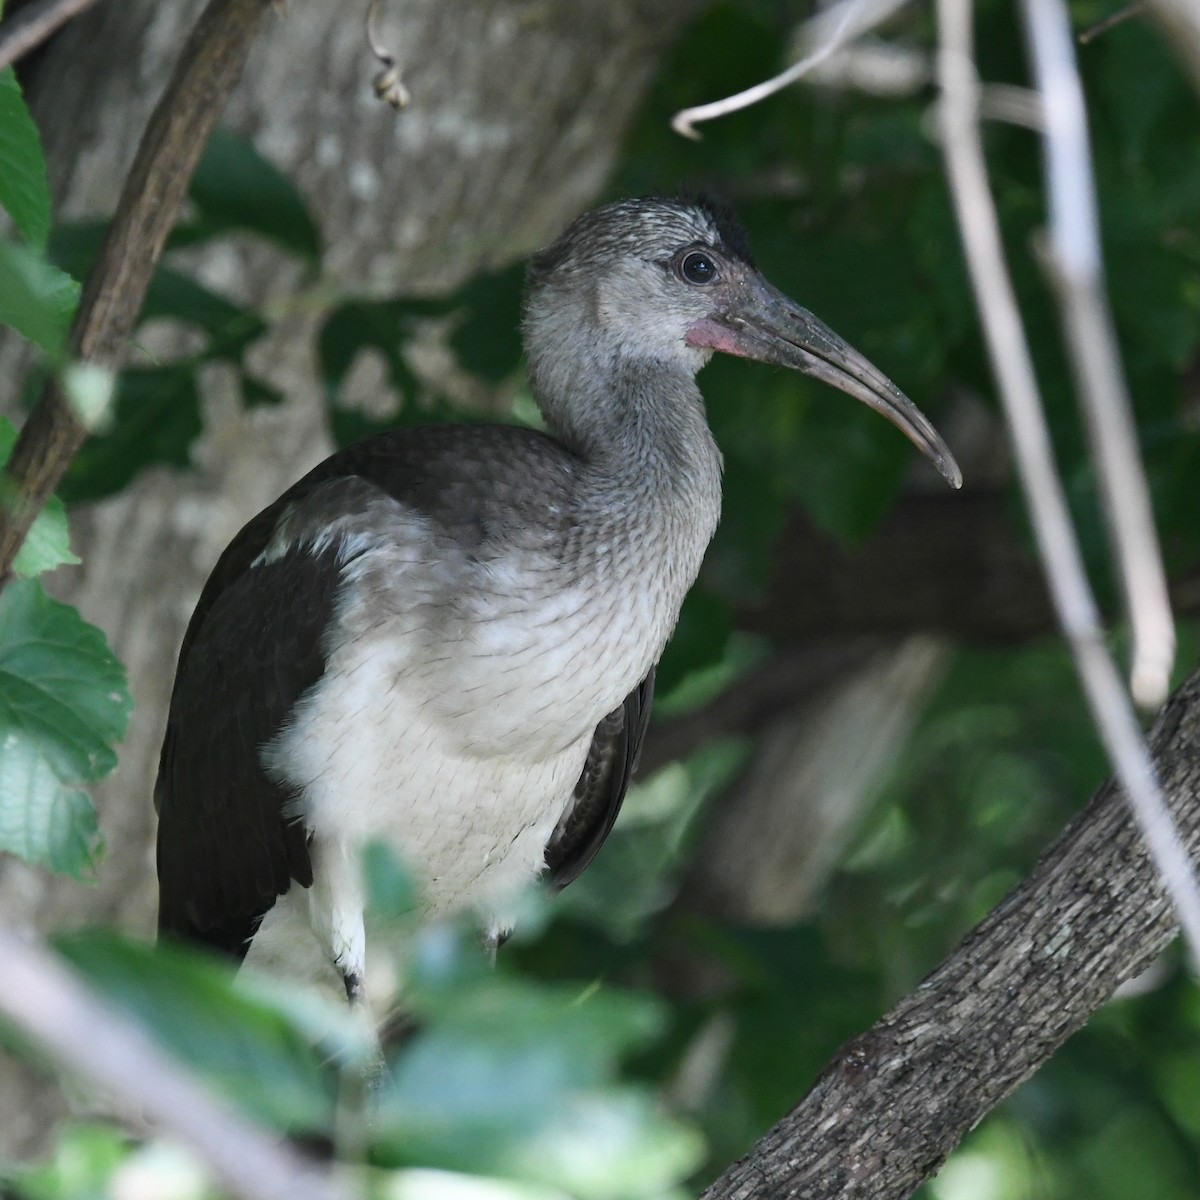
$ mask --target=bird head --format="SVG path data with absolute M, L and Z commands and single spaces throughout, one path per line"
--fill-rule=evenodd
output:
M 577 366 L 598 379 L 612 376 L 614 362 L 653 363 L 694 375 L 716 351 L 796 369 L 829 384 L 874 408 L 904 433 L 954 488 L 961 486 L 961 473 L 948 447 L 918 408 L 883 373 L 817 318 L 772 286 L 756 268 L 740 225 L 721 207 L 700 201 L 653 198 L 620 201 L 583 214 L 553 244 L 530 259 L 524 328 L 535 391 L 554 394 L 572 386 L 556 376 Z

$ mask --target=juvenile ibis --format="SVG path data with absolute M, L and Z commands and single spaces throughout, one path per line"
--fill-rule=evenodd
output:
M 514 896 L 543 871 L 561 888 L 586 868 L 613 827 L 646 729 L 656 667 L 719 519 L 722 463 L 694 376 L 716 351 L 796 368 L 872 406 L 901 429 L 955 488 L 962 479 L 950 451 L 924 416 L 891 382 L 819 320 L 775 289 L 756 270 L 739 226 L 717 206 L 687 200 L 643 199 L 613 203 L 584 215 L 530 262 L 523 328 L 530 380 L 547 432 L 501 425 L 446 424 L 396 429 L 335 452 L 246 525 L 223 553 L 202 592 L 182 645 L 156 788 L 161 933 L 210 945 L 241 960 L 251 943 L 287 943 L 299 925 L 314 955 L 337 970 L 352 1001 L 362 995 L 366 951 L 359 850 L 373 838 L 388 842 L 411 868 L 428 916 L 474 912 L 494 942 L 508 927 Z

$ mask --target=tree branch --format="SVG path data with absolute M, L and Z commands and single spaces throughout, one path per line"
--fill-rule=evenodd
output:
M 66 351 L 70 357 L 114 367 L 121 359 L 167 236 L 176 219 L 195 166 L 228 95 L 240 75 L 256 28 L 270 0 L 210 0 L 183 48 L 174 73 L 147 126 L 107 235 L 83 290 Z M 73 410 L 57 379 L 47 384 L 17 441 L 3 479 L 4 511 L 0 519 L 0 580 L 7 580 L 11 563 L 33 521 L 87 435 L 87 429 Z
M 1036 558 L 1015 532 L 1006 494 L 999 490 L 972 490 L 945 497 L 928 492 L 903 496 L 866 541 L 850 547 L 819 531 L 798 511 L 791 516 L 776 546 L 771 579 L 760 600 L 738 604 L 734 614 L 735 627 L 793 645 L 835 634 L 904 635 L 923 631 L 941 633 L 960 640 L 994 643 L 1016 642 L 1054 630 L 1054 615 Z
M 1004 645 L 1055 633 L 1056 623 L 1043 572 L 1029 546 L 1019 535 L 1006 494 L 999 490 L 965 492 L 944 497 L 925 492 L 902 497 L 866 542 L 850 547 L 819 531 L 799 511 L 792 514 L 774 552 L 773 574 L 761 598 L 736 604 L 733 617 L 736 628 L 769 636 L 780 644 L 799 645 L 835 634 L 877 636 L 932 632 L 970 643 Z M 1170 580 L 1171 603 L 1178 616 L 1200 616 L 1200 561 L 1175 567 Z
M 900 1200 L 931 1176 L 970 1129 L 1052 1055 L 1124 982 L 1141 972 L 1178 932 L 1177 922 L 1119 788 L 1110 780 L 1064 832 L 1025 881 L 1000 904 L 923 983 L 871 1029 L 843 1046 L 799 1105 L 705 1192 L 702 1200 L 744 1200 L 752 1196 L 803 1196 L 810 1200 Z M 1160 714 L 1150 737 L 1165 792 L 1190 855 L 1200 854 L 1200 670 L 1189 679 Z
M 166 1058 L 135 1024 L 110 1009 L 44 948 L 28 943 L 0 923 L 0 1014 L 41 1047 L 62 1071 L 85 1078 L 112 1097 L 156 1123 L 191 1147 L 230 1193 L 246 1200 L 334 1200 L 342 1194 L 315 1168 L 278 1143 L 276 1136 L 220 1103 L 184 1070 Z
M 808 23 L 808 31 L 815 48 L 798 61 L 770 79 L 759 83 L 737 94 L 704 104 L 683 109 L 675 114 L 671 123 L 676 133 L 697 141 L 701 136 L 694 127 L 699 123 L 717 119 L 756 104 L 795 82 L 825 62 L 855 38 L 889 17 L 906 0 L 842 0 L 839 4 L 820 13 Z
M 64 24 L 92 4 L 95 0 L 37 0 L 12 16 L 0 29 L 0 70 L 10 65 L 47 39 Z
M 1104 282 L 1102 255 L 1083 86 L 1077 70 L 1068 10 L 1059 0 L 1026 0 L 1022 5 L 1028 47 L 1044 115 L 1042 143 L 1050 233 L 1045 257 L 1064 327 L 1079 405 L 1084 417 L 1115 563 L 1123 591 L 1131 641 L 1131 688 L 1135 701 L 1152 712 L 1159 707 L 1169 691 L 1175 648 L 1175 630 L 1143 462 Z
M 1068 641 L 1095 725 L 1179 912 L 1190 953 L 1200 962 L 1200 887 L 1173 826 L 1131 703 L 1108 647 L 1061 482 L 1015 293 L 1007 271 L 997 214 L 990 189 L 978 120 L 978 80 L 973 57 L 973 10 L 969 0 L 938 0 L 938 78 L 942 94 L 939 124 L 948 179 L 970 277 L 1033 528 L 1059 622 Z

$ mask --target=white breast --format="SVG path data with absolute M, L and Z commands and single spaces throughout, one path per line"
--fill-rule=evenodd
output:
M 573 792 L 597 723 L 636 686 L 660 655 L 695 570 L 651 570 L 629 544 L 601 547 L 584 575 L 570 580 L 544 552 L 516 549 L 479 560 L 437 533 L 425 520 L 415 517 L 394 524 L 388 539 L 348 567 L 348 584 L 329 642 L 334 647 L 323 680 L 300 702 L 289 725 L 264 753 L 267 767 L 300 790 L 303 816 L 318 841 L 346 847 L 381 837 L 392 844 L 418 879 L 429 915 L 471 910 L 500 923 L 514 895 L 543 869 L 543 851 Z

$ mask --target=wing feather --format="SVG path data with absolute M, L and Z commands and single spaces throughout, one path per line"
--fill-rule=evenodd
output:
M 306 887 L 313 881 L 305 830 L 290 810 L 294 796 L 263 770 L 259 751 L 277 734 L 299 697 L 324 675 L 323 636 L 330 620 L 341 573 L 333 550 L 317 555 L 299 552 L 247 569 L 196 610 L 181 656 L 155 792 L 159 815 L 160 933 L 202 942 L 241 958 L 263 915 L 294 880 Z
M 613 827 L 636 767 L 652 704 L 655 672 L 653 667 L 647 676 L 626 698 L 622 705 L 607 715 L 597 727 L 571 804 L 560 821 L 546 849 L 546 862 L 551 881 L 556 889 L 564 888 L 581 874 L 592 861 Z

